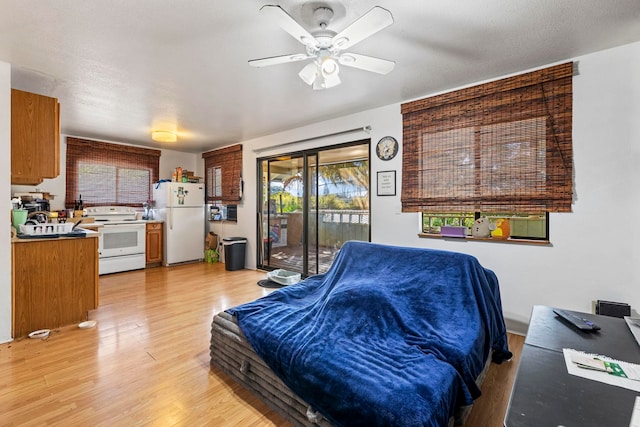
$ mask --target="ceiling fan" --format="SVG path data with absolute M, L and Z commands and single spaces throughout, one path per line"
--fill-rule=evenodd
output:
M 315 91 L 330 88 L 340 84 L 338 64 L 381 74 L 386 74 L 393 70 L 395 62 L 370 56 L 347 52 L 345 50 L 392 24 L 393 20 L 392 14 L 387 10 L 377 5 L 351 24 L 345 29 L 338 33 L 328 28 L 335 12 L 328 6 L 317 6 L 313 11 L 313 17 L 317 22 L 319 29 L 310 33 L 297 22 L 283 9 L 277 5 L 265 5 L 259 10 L 262 14 L 276 21 L 283 29 L 306 47 L 306 53 L 291 54 L 250 60 L 249 65 L 256 67 L 261 67 L 285 63 L 303 61 L 309 59 L 314 59 L 300 71 L 299 75 L 304 82 L 312 86 Z

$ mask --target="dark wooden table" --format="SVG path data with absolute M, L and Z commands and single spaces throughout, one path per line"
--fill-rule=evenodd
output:
M 575 426 L 586 427 L 628 427 L 630 422 L 637 392 L 568 374 L 562 350 L 568 348 L 602 355 L 632 363 L 640 364 L 640 347 L 631 333 L 624 319 L 585 313 L 575 313 L 599 325 L 602 330 L 594 332 L 583 332 L 558 317 L 550 306 L 534 306 L 505 420 L 505 427 Z

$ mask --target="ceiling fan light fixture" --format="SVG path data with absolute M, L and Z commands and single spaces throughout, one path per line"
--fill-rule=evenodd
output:
M 317 67 L 315 62 L 311 62 L 304 67 L 299 73 L 300 78 L 308 85 L 313 85 L 316 79 L 317 75 Z
M 339 85 L 341 81 L 338 74 L 339 72 L 339 66 L 334 58 L 326 57 L 321 61 L 318 60 L 308 64 L 299 72 L 300 78 L 307 84 L 312 86 L 313 90 L 324 90 Z
M 315 90 L 321 90 L 336 86 L 341 83 L 339 76 L 340 65 L 356 68 L 385 75 L 392 70 L 395 64 L 394 62 L 365 55 L 355 54 L 343 54 L 342 51 L 349 48 L 385 28 L 393 23 L 393 17 L 389 11 L 381 7 L 376 6 L 338 33 L 329 28 L 334 13 L 331 7 L 314 3 L 309 3 L 310 7 L 314 7 L 313 16 L 318 29 L 311 33 L 301 25 L 279 5 L 265 5 L 259 11 L 275 20 L 282 29 L 306 46 L 306 55 L 300 54 L 293 54 L 262 58 L 248 61 L 251 66 L 258 67 L 313 59 L 313 63 L 307 65 L 299 73 L 300 78 Z
M 331 88 L 340 84 L 342 82 L 341 81 L 337 73 L 329 76 L 325 76 L 325 82 L 324 87 L 327 89 Z
M 336 60 L 331 57 L 327 57 L 322 60 L 320 65 L 320 69 L 322 74 L 325 78 L 333 75 L 337 75 L 339 71 L 339 66 Z
M 324 90 L 325 88 L 325 84 L 324 79 L 320 78 L 318 78 L 313 82 L 312 87 L 314 91 L 320 90 Z
M 174 133 L 169 131 L 163 130 L 156 130 L 151 132 L 152 140 L 159 142 L 176 142 L 177 140 L 177 135 Z
M 312 85 L 313 90 L 322 90 L 331 88 L 340 85 L 341 81 L 338 75 L 335 75 L 324 77 L 320 73 L 314 81 Z

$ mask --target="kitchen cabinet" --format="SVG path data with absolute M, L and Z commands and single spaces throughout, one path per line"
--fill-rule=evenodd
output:
M 36 185 L 42 182 L 44 178 L 56 178 L 60 173 L 60 107 L 57 99 L 32 93 L 12 89 L 11 104 L 11 183 L 17 185 Z
M 98 240 L 97 233 L 83 238 L 25 239 L 14 238 L 12 242 L 12 336 L 17 339 L 35 330 L 44 329 L 51 329 L 87 320 L 88 311 L 98 308 Z
M 163 260 L 163 223 L 160 222 L 146 223 L 146 261 L 148 267 L 156 264 L 160 265 Z

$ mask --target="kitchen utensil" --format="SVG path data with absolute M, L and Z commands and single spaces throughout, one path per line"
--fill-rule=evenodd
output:
M 78 210 L 82 211 L 84 208 L 82 197 L 80 194 L 78 200 L 76 200 L 74 206 L 74 210 L 78 211 Z

